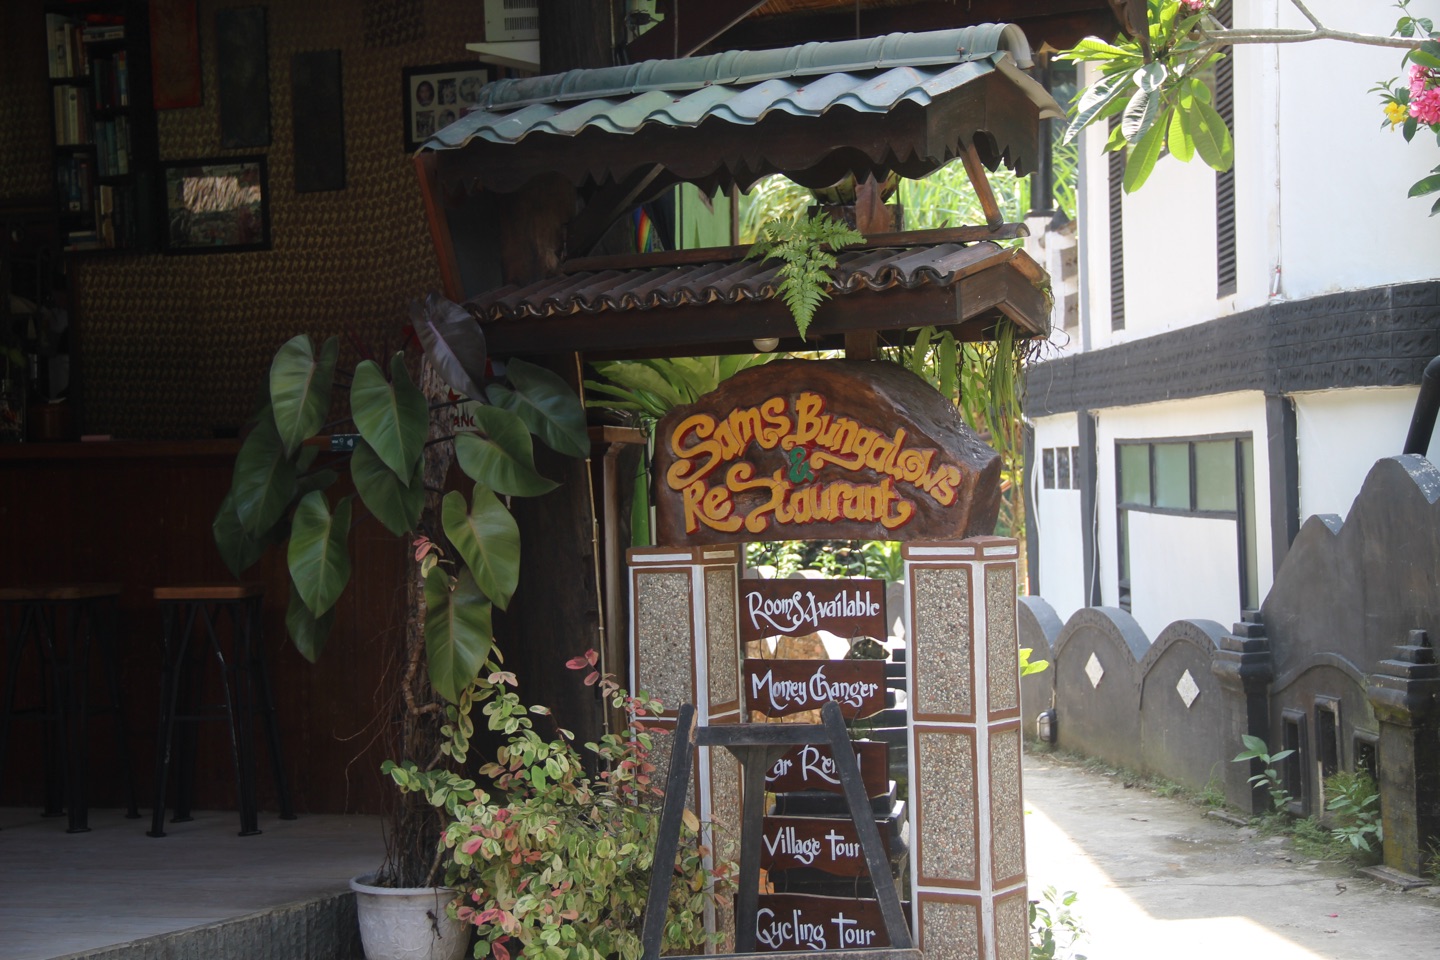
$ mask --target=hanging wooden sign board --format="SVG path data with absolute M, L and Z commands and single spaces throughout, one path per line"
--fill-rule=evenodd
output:
M 793 894 L 760 895 L 756 920 L 756 946 L 759 951 L 833 950 L 882 947 L 890 945 L 879 906 L 876 901 Z
M 807 817 L 772 817 L 763 818 L 761 865 L 763 869 L 777 871 L 799 868 L 813 868 L 835 876 L 851 877 L 868 876 L 868 867 L 855 825 L 848 819 Z M 880 836 L 887 860 L 890 855 L 889 834 L 882 829 Z
M 747 707 L 769 718 L 781 717 L 818 709 L 828 702 L 837 701 L 846 720 L 867 717 L 884 710 L 886 701 L 885 660 L 776 660 L 747 658 L 744 662 L 744 688 Z
M 885 614 L 885 581 L 869 579 L 817 580 L 747 580 L 740 581 L 740 641 L 749 642 L 775 636 L 803 636 L 822 629 L 845 638 L 863 636 L 882 640 L 888 633 Z
M 844 795 L 844 788 L 829 746 L 825 744 L 811 744 L 795 748 L 777 760 L 767 774 L 766 791 L 776 793 L 807 791 L 819 791 Z M 888 744 L 882 741 L 853 741 L 853 746 L 866 795 L 871 798 L 887 794 L 889 789 Z
M 657 546 L 797 539 L 942 540 L 993 533 L 999 502 L 1000 460 L 962 421 L 954 406 L 922 379 L 895 363 L 844 360 L 822 361 L 781 360 L 743 371 L 694 404 L 673 409 L 657 425 L 656 485 Z

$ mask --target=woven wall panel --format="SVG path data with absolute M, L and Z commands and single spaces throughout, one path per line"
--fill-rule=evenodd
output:
M 52 192 L 50 166 L 50 92 L 48 88 L 44 12 L 40 4 L 9 1 L 0 4 L 0 203 L 46 197 Z
M 258 151 L 268 156 L 273 249 L 268 252 L 85 259 L 79 268 L 86 431 L 147 439 L 208 437 L 214 429 L 243 424 L 276 347 L 299 332 L 317 338 L 352 333 L 366 344 L 397 346 L 409 301 L 440 285 L 417 182 L 402 143 L 401 69 L 406 66 L 471 59 L 463 44 L 482 37 L 483 11 L 479 3 L 406 0 L 376 0 L 363 6 L 341 0 L 289 0 L 268 5 L 272 144 Z M 294 193 L 290 66 L 292 53 L 341 49 L 348 185 L 342 192 Z M 214 14 L 224 3 L 199 0 L 204 101 L 199 108 L 161 111 L 158 126 L 162 160 L 221 156 L 216 96 Z

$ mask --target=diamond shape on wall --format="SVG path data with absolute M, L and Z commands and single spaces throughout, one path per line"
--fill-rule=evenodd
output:
M 1186 669 L 1177 683 L 1176 690 L 1188 709 L 1199 695 L 1201 691 L 1190 672 Z
M 1097 688 L 1105 672 L 1095 652 L 1092 653 L 1085 667 L 1085 672 L 1092 684 L 1092 688 Z

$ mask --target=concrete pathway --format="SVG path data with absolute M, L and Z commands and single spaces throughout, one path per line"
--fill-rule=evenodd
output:
M 1203 810 L 1182 800 L 1160 798 L 1139 787 L 1127 789 L 1120 780 L 1042 755 L 1025 759 L 1026 840 L 1032 900 L 1048 886 L 1079 892 L 1072 909 L 1090 933 L 1079 951 L 1093 960 L 1295 960 L 1391 958 L 1440 958 L 1440 886 L 1402 893 L 1354 874 L 1347 865 L 1314 862 L 1295 852 L 1287 838 L 1258 836 L 1255 831 L 1206 817 Z

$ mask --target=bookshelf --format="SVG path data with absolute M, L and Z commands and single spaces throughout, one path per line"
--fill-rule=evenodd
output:
M 151 96 L 148 12 L 144 0 L 98 0 L 47 4 L 45 22 L 53 136 L 56 205 L 65 252 L 148 252 L 155 248 L 156 232 L 158 148 Z

